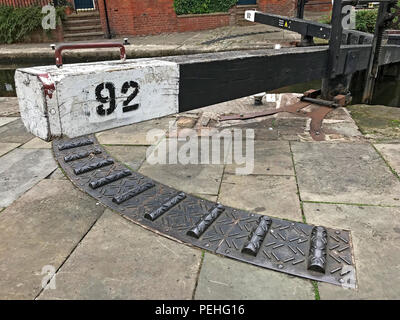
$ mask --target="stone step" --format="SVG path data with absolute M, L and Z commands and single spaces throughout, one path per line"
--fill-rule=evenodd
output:
M 101 21 L 99 20 L 78 20 L 74 21 L 65 21 L 63 24 L 64 28 L 68 28 L 83 27 L 90 27 L 101 26 Z
M 254 25 L 255 23 L 247 21 L 244 17 L 245 13 L 245 11 L 250 10 L 256 10 L 258 9 L 257 5 L 244 5 L 240 6 L 237 6 L 236 9 L 235 20 L 236 18 L 236 24 L 240 26 L 245 26 Z
M 97 25 L 78 26 L 64 26 L 64 32 L 72 33 L 91 32 L 101 32 L 102 30 L 102 26 L 99 24 L 95 24 Z
M 100 18 L 96 19 L 90 19 L 82 18 L 80 19 L 74 19 L 70 20 L 68 19 L 64 21 L 64 24 L 74 24 L 89 23 L 96 23 L 101 21 Z
M 89 23 L 98 23 L 102 20 L 99 17 L 95 18 L 86 18 L 82 17 L 84 18 L 71 19 L 67 19 L 62 23 L 67 24 L 72 24 Z
M 257 8 L 258 7 L 257 4 L 252 4 L 254 5 L 239 5 L 235 8 L 238 10 L 240 9 L 247 10 L 254 8 Z
M 103 38 L 104 36 L 101 23 L 100 16 L 98 11 L 92 11 L 88 12 L 82 12 L 76 13 L 69 15 L 64 23 L 64 39 L 67 41 L 74 41 L 89 40 Z
M 99 39 L 104 38 L 104 33 L 102 32 L 84 32 L 80 33 L 64 33 L 64 40 L 67 41 L 79 41 L 86 40 Z
M 98 11 L 95 11 L 91 12 L 85 12 L 73 13 L 67 16 L 66 19 L 69 20 L 75 20 L 84 19 L 88 20 L 93 19 L 99 19 L 100 17 L 100 15 Z
M 248 20 L 237 20 L 236 23 L 239 26 L 249 26 L 254 25 L 257 23 L 246 21 Z
M 236 8 L 236 12 L 243 12 L 243 13 L 248 10 L 258 10 L 257 5 L 247 5 L 245 6 L 239 6 Z

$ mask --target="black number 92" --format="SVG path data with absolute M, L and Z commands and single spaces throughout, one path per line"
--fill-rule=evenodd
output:
M 116 89 L 114 84 L 110 82 L 106 82 L 98 85 L 95 90 L 96 100 L 102 104 L 97 106 L 96 110 L 99 115 L 103 116 L 112 114 L 116 108 Z M 121 89 L 121 93 L 125 95 L 132 89 L 133 89 L 132 93 L 129 95 L 123 103 L 123 108 L 122 110 L 124 113 L 136 110 L 139 108 L 139 104 L 130 104 L 135 98 L 138 95 L 140 88 L 137 82 L 133 81 L 128 81 L 123 84 Z M 103 96 L 103 91 L 108 90 L 108 95 Z M 109 104 L 106 109 L 105 104 Z

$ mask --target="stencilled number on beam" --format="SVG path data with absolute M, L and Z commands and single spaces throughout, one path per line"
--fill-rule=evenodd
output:
M 129 81 L 131 82 L 125 82 L 122 87 L 121 93 L 126 95 L 130 88 L 131 88 L 135 89 L 133 91 L 123 103 L 123 112 L 128 112 L 136 110 L 139 108 L 139 104 L 137 104 L 129 105 L 132 100 L 136 97 L 139 91 L 139 87 L 138 83 L 134 81 Z
M 110 82 L 106 82 L 98 85 L 95 90 L 96 98 L 102 105 L 97 106 L 97 113 L 101 116 L 109 115 L 113 113 L 116 109 L 116 92 L 115 85 Z M 136 110 L 139 108 L 139 104 L 134 104 L 130 105 L 131 101 L 135 99 L 139 92 L 139 84 L 134 81 L 127 81 L 122 85 L 121 93 L 125 95 L 133 88 L 133 92 L 123 102 L 123 106 L 122 110 L 124 113 Z M 103 91 L 108 90 L 108 95 L 103 96 Z M 108 107 L 104 106 L 108 103 Z
M 107 82 L 108 83 L 103 83 L 97 86 L 95 90 L 96 98 L 100 103 L 103 103 L 101 105 L 97 106 L 97 113 L 102 116 L 109 115 L 114 112 L 116 108 L 115 91 L 115 87 L 113 83 Z M 108 96 L 104 97 L 101 92 L 105 89 L 109 90 L 108 91 Z M 104 108 L 104 104 L 106 104 L 107 102 L 110 106 L 106 109 Z

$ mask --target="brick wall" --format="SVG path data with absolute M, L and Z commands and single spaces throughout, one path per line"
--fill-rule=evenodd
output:
M 210 29 L 235 24 L 234 9 L 227 13 L 221 13 L 201 15 L 190 15 L 176 16 L 173 6 L 173 0 L 107 0 L 107 5 L 110 27 L 112 34 L 119 35 L 143 35 L 178 32 L 192 31 Z M 258 0 L 258 10 L 266 12 L 279 14 L 287 16 L 296 16 L 297 0 Z M 329 0 L 310 0 L 311 1 L 323 2 L 328 1 L 328 4 L 321 7 L 317 6 L 307 6 L 305 10 L 313 10 L 322 11 L 330 9 Z M 103 0 L 98 0 L 103 29 L 106 32 L 106 24 Z
M 309 0 L 308 3 L 305 8 L 306 11 L 319 12 L 327 12 L 331 10 L 332 8 L 332 1 L 330 0 Z
M 271 13 L 278 14 L 291 17 L 294 17 L 296 13 L 297 4 L 297 0 L 258 0 L 258 6 L 260 11 Z
M 191 15 L 177 16 L 173 7 L 173 0 L 107 0 L 107 5 L 110 27 L 112 33 L 118 35 L 143 35 L 165 33 L 190 31 L 210 29 L 229 25 L 231 21 L 230 17 L 230 13 L 203 15 Z M 99 1 L 99 6 L 103 29 L 106 30 L 106 24 L 103 1 Z
M 0 5 L 4 5 L 18 7 L 26 7 L 34 4 L 38 4 L 42 6 L 49 4 L 52 1 L 50 0 L 0 0 Z
M 164 33 L 181 32 L 211 29 L 235 24 L 235 13 L 234 9 L 227 13 L 220 13 L 201 15 L 188 15 L 176 16 L 173 6 L 173 0 L 106 0 L 110 27 L 112 34 L 119 35 L 144 35 Z M 279 14 L 289 16 L 295 16 L 297 4 L 297 0 L 258 0 L 258 10 L 266 12 Z M 43 6 L 51 0 L 0 0 L 0 4 L 4 4 L 18 6 L 26 6 L 39 1 Z M 307 6 L 305 10 L 316 11 L 327 11 L 331 9 L 330 0 L 310 0 L 310 2 L 323 2 L 327 1 L 327 5 Z M 103 30 L 107 31 L 103 0 L 98 1 Z
M 224 26 L 231 25 L 235 23 L 234 18 L 232 21 L 230 13 L 214 13 L 216 14 L 198 15 L 186 15 L 178 16 L 178 31 L 181 32 L 191 31 L 198 30 L 212 29 Z

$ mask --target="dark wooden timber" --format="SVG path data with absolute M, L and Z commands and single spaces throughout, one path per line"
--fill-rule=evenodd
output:
M 328 64 L 329 47 L 324 46 L 319 47 L 289 48 L 277 50 L 257 50 L 242 52 L 226 52 L 162 58 L 161 60 L 177 62 L 180 67 L 179 112 L 186 111 L 251 95 L 259 92 L 263 92 L 298 83 L 321 79 L 325 77 Z M 354 72 L 367 69 L 371 49 L 371 45 L 345 45 L 340 48 L 340 53 L 337 64 L 336 75 L 348 74 L 349 58 L 349 53 L 356 54 L 356 59 L 351 59 L 351 72 Z M 400 46 L 394 45 L 385 45 L 380 56 L 380 65 L 400 62 Z
M 309 1 L 307 0 L 298 0 L 297 3 L 297 18 L 301 19 L 305 18 L 304 17 L 305 4 Z
M 391 9 L 394 5 L 394 1 L 389 2 L 384 2 L 380 3 L 378 12 L 378 16 L 376 21 L 375 32 L 371 50 L 370 58 L 368 67 L 367 72 L 367 78 L 363 95 L 362 102 L 370 104 L 372 101 L 375 84 L 375 81 L 377 77 L 379 69 L 379 56 L 380 56 L 383 39 L 384 31 L 388 24 L 393 18 L 390 13 Z
M 304 19 L 305 6 L 308 2 L 308 0 L 298 0 L 297 5 L 297 18 L 300 19 Z M 303 35 L 302 33 L 302 37 L 300 43 L 297 45 L 301 47 L 315 45 L 313 38 L 313 36 L 309 35 Z
M 363 98 L 365 102 L 370 101 L 373 93 L 373 85 L 379 66 L 380 45 L 382 41 L 384 32 L 383 26 L 385 21 L 389 21 L 393 19 L 393 15 L 390 15 L 387 11 L 397 0 L 380 0 L 380 9 L 376 27 L 375 34 L 373 34 L 352 30 L 343 30 L 343 9 L 345 5 L 356 5 L 360 1 L 346 0 L 335 0 L 333 4 L 331 25 L 324 24 L 312 21 L 303 20 L 304 10 L 307 0 L 298 0 L 297 18 L 291 18 L 267 13 L 255 12 L 254 17 L 254 22 L 265 24 L 299 33 L 302 35 L 302 41 L 297 45 L 303 47 L 313 45 L 313 37 L 329 39 L 329 51 L 326 63 L 326 74 L 322 81 L 322 88 L 321 98 L 325 100 L 332 101 L 336 95 L 342 95 L 350 97 L 350 93 L 349 88 L 352 75 L 357 70 L 362 53 L 357 49 L 347 52 L 344 56 L 340 45 L 351 44 L 372 44 L 368 58 L 369 62 L 368 71 L 369 76 Z M 388 44 L 399 44 L 398 35 L 387 32 Z M 366 3 L 373 1 L 364 1 Z M 343 60 L 345 61 L 343 69 Z M 377 55 L 374 51 L 378 51 Z
M 343 30 L 342 21 L 343 16 L 342 15 L 342 5 L 341 0 L 335 0 L 333 5 L 332 14 L 332 26 L 331 35 L 329 43 L 329 53 L 327 73 L 327 78 L 334 78 L 342 73 L 336 73 L 339 66 L 340 50 L 342 39 Z
M 388 40 L 388 44 L 400 45 L 400 34 L 390 34 Z
M 331 36 L 332 26 L 330 25 L 308 20 L 304 20 L 300 17 L 294 18 L 287 17 L 274 14 L 259 12 L 255 12 L 255 22 L 272 26 L 301 34 L 305 38 L 311 38 L 315 37 L 329 40 Z M 342 44 L 368 44 L 372 43 L 374 35 L 373 34 L 355 30 L 343 30 Z M 389 41 L 397 41 L 398 37 L 393 34 L 387 34 Z M 343 1 L 341 5 L 344 5 Z
M 332 27 L 330 36 L 329 47 L 328 60 L 326 74 L 322 82 L 322 87 L 321 98 L 327 100 L 331 101 L 336 95 L 340 94 L 347 95 L 349 92 L 349 88 L 351 80 L 351 71 L 349 75 L 339 71 L 339 61 L 341 53 L 341 46 L 343 35 L 343 29 L 342 22 L 343 18 L 342 11 L 342 0 L 335 0 L 333 5 L 332 14 Z M 346 65 L 347 63 L 347 56 L 346 58 Z
M 255 22 L 268 25 L 298 33 L 304 36 L 315 37 L 330 40 L 332 29 L 331 25 L 329 25 L 313 21 L 305 20 L 298 18 L 292 18 L 268 13 L 256 12 L 255 17 Z M 368 44 L 372 42 L 373 34 L 368 33 L 355 30 L 343 30 L 343 44 Z

